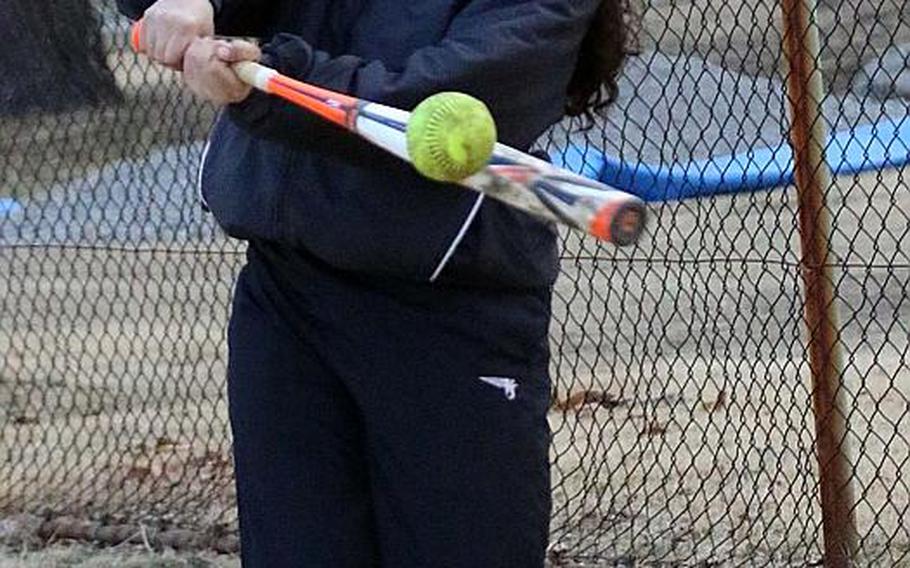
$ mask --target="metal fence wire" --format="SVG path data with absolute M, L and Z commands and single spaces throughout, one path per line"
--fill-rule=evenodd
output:
M 823 184 L 820 211 L 830 223 L 825 277 L 833 292 L 835 346 L 840 352 L 836 389 L 842 407 L 814 413 L 820 394 L 809 349 L 819 329 L 806 324 L 806 270 L 800 232 L 800 193 L 787 176 L 745 192 L 747 176 L 772 178 L 792 163 L 791 140 L 794 68 L 785 53 L 784 4 L 771 0 L 627 0 L 634 34 L 617 104 L 588 132 L 569 121 L 556 126 L 540 143 L 557 158 L 575 155 L 589 174 L 611 175 L 604 163 L 630 176 L 632 189 L 646 187 L 653 171 L 673 170 L 689 192 L 652 201 L 650 227 L 640 245 L 620 250 L 565 233 L 551 332 L 555 386 L 551 413 L 553 496 L 550 562 L 554 565 L 700 565 L 837 563 L 826 546 L 833 530 L 856 530 L 850 554 L 858 565 L 910 565 L 910 170 L 901 167 L 910 144 L 910 8 L 905 0 L 820 0 L 807 21 L 819 34 L 821 53 L 809 62 L 824 78 L 819 123 L 831 134 L 824 144 L 833 176 Z M 235 549 L 236 516 L 225 395 L 225 330 L 232 282 L 243 260 L 243 244 L 227 239 L 198 205 L 194 177 L 214 110 L 184 94 L 178 75 L 133 56 L 125 46 L 126 24 L 108 0 L 37 3 L 14 0 L 0 5 L 0 30 L 17 38 L 18 56 L 0 55 L 0 536 L 10 538 L 17 519 L 36 519 L 38 535 L 115 541 L 136 537 L 128 527 L 144 527 L 154 542 Z M 845 429 L 836 449 L 846 458 L 846 481 L 824 493 L 818 429 L 840 421 Z M 839 518 L 828 518 L 827 502 L 851 499 Z M 68 21 L 87 22 L 73 38 L 55 30 Z M 808 178 L 827 180 L 817 163 Z M 848 160 L 867 166 L 856 174 Z

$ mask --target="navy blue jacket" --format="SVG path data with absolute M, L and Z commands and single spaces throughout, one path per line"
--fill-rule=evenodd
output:
M 376 274 L 479 286 L 524 288 L 550 285 L 557 274 L 555 229 L 471 191 L 425 180 L 406 164 L 367 143 L 276 98 L 255 92 L 245 102 L 227 107 L 214 128 L 201 175 L 203 197 L 225 231 L 236 238 L 266 240 L 303 248 L 337 268 Z M 215 0 L 217 33 L 265 37 L 263 62 L 290 76 L 365 99 L 409 110 L 429 95 L 446 90 L 464 91 L 485 101 L 494 113 L 501 141 L 525 150 L 552 124 L 562 118 L 566 89 L 584 35 L 600 0 Z M 136 19 L 151 4 L 151 0 L 117 0 L 122 12 Z

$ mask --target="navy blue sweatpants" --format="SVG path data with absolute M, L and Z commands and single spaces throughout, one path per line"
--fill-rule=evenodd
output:
M 543 566 L 547 542 L 550 507 L 547 409 L 549 396 L 548 353 L 549 290 L 498 291 L 370 279 L 339 272 L 300 252 L 251 243 L 246 264 L 237 282 L 229 333 L 229 386 L 244 567 L 451 567 L 518 568 Z

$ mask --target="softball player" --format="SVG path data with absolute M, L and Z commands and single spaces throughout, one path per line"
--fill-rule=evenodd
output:
M 436 92 L 454 90 L 477 96 L 491 107 L 503 142 L 524 150 L 563 115 L 585 115 L 613 101 L 626 36 L 618 0 L 120 0 L 120 9 L 133 18 L 144 17 L 142 50 L 158 62 L 182 69 L 189 89 L 224 108 L 207 145 L 199 178 L 204 201 L 228 235 L 248 241 L 248 260 L 237 281 L 229 332 L 229 392 L 244 565 L 250 567 L 540 567 L 545 559 L 550 514 L 548 333 L 551 288 L 558 271 L 555 229 L 477 194 L 421 178 L 407 164 L 289 104 L 247 88 L 230 72 L 229 62 L 257 59 L 291 77 L 406 110 Z M 213 38 L 215 33 L 263 37 L 263 47 Z

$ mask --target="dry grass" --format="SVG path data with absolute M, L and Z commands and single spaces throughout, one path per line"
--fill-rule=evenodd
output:
M 711 561 L 751 558 L 778 564 L 801 564 L 820 555 L 820 514 L 815 484 L 814 431 L 797 252 L 794 190 L 661 206 L 649 242 L 632 256 L 653 261 L 580 262 L 568 268 L 559 288 L 556 321 L 573 321 L 567 328 L 553 327 L 558 376 L 573 383 L 562 387 L 573 393 L 591 389 L 608 395 L 576 412 L 554 415 L 557 497 L 564 507 L 556 517 L 557 534 L 574 552 L 610 550 L 609 556 L 670 561 L 678 557 Z M 844 363 L 844 393 L 855 465 L 856 512 L 865 557 L 874 565 L 906 561 L 910 552 L 910 489 L 905 480 L 910 473 L 910 344 L 904 322 L 910 321 L 910 267 L 902 245 L 910 227 L 905 211 L 910 210 L 906 171 L 840 179 L 830 196 L 837 229 L 833 245 L 846 269 L 836 271 Z M 559 524 L 560 517 L 583 521 L 584 530 Z M 860 224 L 850 210 L 866 212 Z
M 61 544 L 37 550 L 5 550 L 0 547 L 0 568 L 232 568 L 239 568 L 240 564 L 238 558 L 204 553 L 178 553 L 173 551 L 157 552 L 138 547 L 119 547 L 112 549 L 101 549 L 81 544 Z
M 231 515 L 231 475 L 223 380 L 223 340 L 231 282 L 241 257 L 231 252 L 197 255 L 178 252 L 115 252 L 102 250 L 13 248 L 0 250 L 7 277 L 0 281 L 0 297 L 17 299 L 15 311 L 5 310 L 1 316 L 0 421 L 8 458 L 2 466 L 5 483 L 0 486 L 0 510 L 37 502 L 54 510 L 84 514 L 123 511 L 164 520 L 191 509 L 193 522 L 210 526 Z

